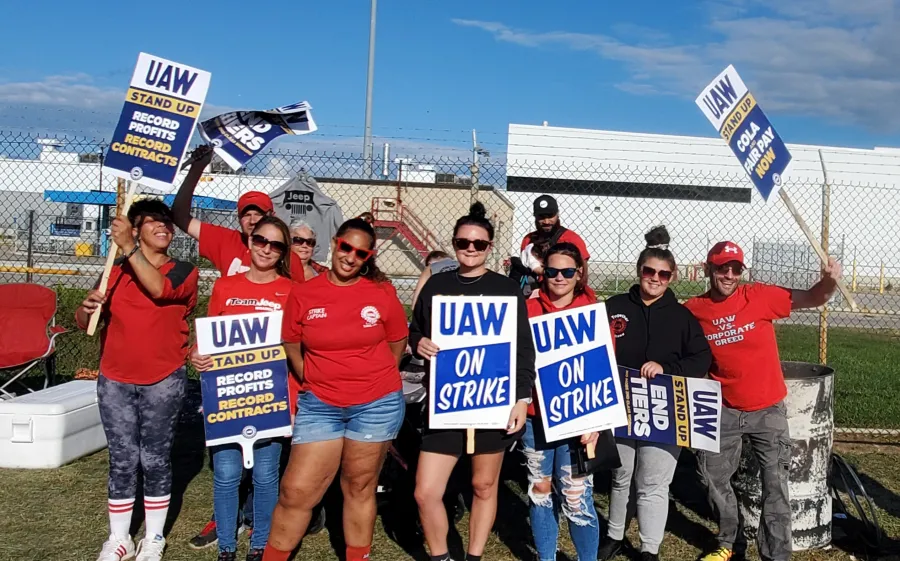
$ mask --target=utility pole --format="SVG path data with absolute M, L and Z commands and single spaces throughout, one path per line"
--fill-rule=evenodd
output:
M 364 143 L 364 164 L 366 169 L 365 173 L 367 178 L 372 178 L 372 133 L 371 129 L 372 113 L 372 105 L 374 74 L 375 54 L 376 17 L 377 9 L 377 0 L 371 0 L 370 29 L 368 57 L 365 120 Z
M 490 152 L 480 147 L 477 142 L 477 134 L 475 129 L 472 130 L 473 154 L 473 162 L 470 167 L 470 171 L 472 175 L 472 186 L 470 198 L 470 204 L 475 202 L 479 188 L 480 168 L 479 156 L 490 157 Z

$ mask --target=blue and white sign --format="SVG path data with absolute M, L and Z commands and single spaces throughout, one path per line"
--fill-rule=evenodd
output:
M 140 52 L 121 115 L 103 163 L 103 170 L 113 176 L 136 181 L 145 186 L 166 191 L 170 190 L 200 114 L 208 91 L 211 75 L 205 71 Z
M 198 318 L 196 322 L 199 354 L 212 356 L 215 365 L 208 371 L 201 373 L 201 386 L 205 432 L 207 447 L 237 442 L 242 447 L 245 468 L 253 467 L 253 446 L 256 440 L 288 436 L 292 433 L 289 400 L 288 378 L 289 374 L 285 351 L 280 343 L 282 311 L 268 313 Z
M 212 144 L 216 153 L 234 170 L 241 168 L 244 164 L 270 144 L 275 139 L 283 135 L 299 135 L 311 133 L 318 129 L 312 116 L 310 106 L 305 100 L 297 103 L 265 111 L 240 111 L 223 114 L 203 122 L 197 128 L 206 142 Z
M 710 83 L 696 99 L 696 103 L 733 151 L 760 194 L 767 201 L 781 186 L 783 174 L 791 160 L 791 156 L 783 142 L 732 65 L 730 65 Z
M 507 429 L 509 415 L 515 402 L 516 368 L 517 297 L 503 297 L 435 296 L 432 305 L 431 340 L 441 349 L 431 362 L 429 395 L 430 415 L 429 427 L 433 429 L 455 429 L 466 428 L 489 429 Z
M 638 369 L 620 368 L 627 413 L 627 425 L 615 430 L 616 437 L 673 445 L 714 452 L 719 452 L 721 408 L 721 384 L 713 380 L 678 376 L 658 375 L 651 379 L 642 378 Z
M 536 350 L 536 384 L 539 410 L 547 441 L 552 442 L 625 425 L 627 420 L 614 352 L 604 303 L 599 303 L 531 318 L 530 322 Z

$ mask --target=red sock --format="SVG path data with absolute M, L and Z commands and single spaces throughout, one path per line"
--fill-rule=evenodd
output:
M 283 551 L 276 548 L 270 544 L 266 544 L 263 556 L 263 561 L 288 561 L 292 551 Z
M 370 555 L 371 545 L 367 545 L 369 546 L 360 547 L 346 546 L 346 561 L 368 561 Z

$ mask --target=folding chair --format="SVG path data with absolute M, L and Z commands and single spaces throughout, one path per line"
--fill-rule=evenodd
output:
M 43 364 L 45 377 L 43 387 L 47 388 L 51 383 L 55 369 L 54 358 L 56 337 L 68 330 L 55 324 L 55 316 L 57 304 L 57 295 L 53 290 L 40 285 L 21 283 L 0 285 L 0 371 L 12 371 L 12 377 L 0 386 L 0 400 L 16 397 L 8 389 L 14 383 L 30 392 L 35 392 L 22 382 L 22 378 L 36 365 Z

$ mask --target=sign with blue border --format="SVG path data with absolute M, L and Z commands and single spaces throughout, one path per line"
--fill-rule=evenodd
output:
M 103 171 L 117 177 L 138 182 L 148 187 L 167 191 L 171 189 L 206 98 L 211 76 L 208 72 L 141 52 L 127 92 L 124 106 L 103 163 Z
M 781 187 L 783 174 L 791 160 L 791 156 L 784 143 L 732 65 L 730 65 L 710 83 L 696 99 L 697 104 L 722 137 L 726 141 L 764 200 L 768 201 Z
M 517 297 L 501 297 L 437 296 L 432 299 L 431 338 L 440 350 L 431 362 L 429 397 L 430 414 L 429 426 L 433 429 L 469 428 L 490 429 L 507 429 L 509 415 L 515 402 L 516 370 Z

